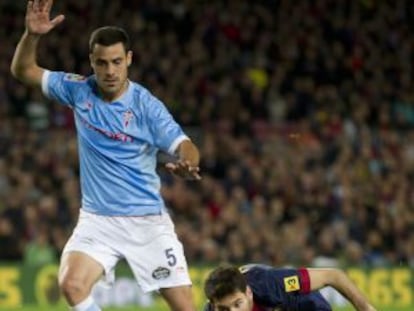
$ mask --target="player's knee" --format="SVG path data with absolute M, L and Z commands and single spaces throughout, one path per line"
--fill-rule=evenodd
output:
M 171 310 L 176 311 L 195 311 L 196 309 L 193 300 L 192 292 L 190 287 L 181 287 L 183 288 L 162 289 L 161 292 L 163 296 L 169 304 Z
M 194 304 L 192 300 L 192 297 L 188 297 L 188 299 L 181 299 L 177 301 L 176 300 L 176 304 L 173 309 L 173 310 L 178 311 L 195 311 L 196 309 Z
M 64 296 L 70 300 L 77 300 L 80 298 L 86 297 L 89 293 L 88 294 L 89 290 L 86 284 L 80 279 L 75 277 L 69 276 L 65 276 L 59 280 L 59 285 L 60 289 L 64 295 Z

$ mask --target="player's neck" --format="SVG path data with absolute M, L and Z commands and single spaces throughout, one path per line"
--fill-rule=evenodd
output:
M 115 93 L 111 93 L 105 92 L 98 86 L 99 98 L 100 96 L 102 100 L 109 103 L 113 102 L 119 98 L 127 91 L 129 84 L 129 80 L 126 80 L 125 82 L 119 91 Z

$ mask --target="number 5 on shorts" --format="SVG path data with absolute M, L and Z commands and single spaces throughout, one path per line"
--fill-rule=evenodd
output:
M 169 248 L 165 250 L 165 253 L 168 260 L 167 262 L 170 267 L 174 267 L 172 266 L 176 265 L 177 261 L 176 257 L 173 253 L 173 248 Z

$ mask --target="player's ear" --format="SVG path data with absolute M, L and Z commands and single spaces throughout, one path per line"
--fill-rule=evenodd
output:
M 131 65 L 132 61 L 133 52 L 130 50 L 127 52 L 127 66 L 129 67 Z

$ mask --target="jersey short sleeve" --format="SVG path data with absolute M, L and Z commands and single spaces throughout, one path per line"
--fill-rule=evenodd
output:
M 75 104 L 75 96 L 76 92 L 79 93 L 79 86 L 87 82 L 87 78 L 83 76 L 71 73 L 59 72 L 45 70 L 42 77 L 42 91 L 45 96 L 62 104 L 72 107 L 72 109 Z
M 289 304 L 295 296 L 297 296 L 310 293 L 310 284 L 309 275 L 307 269 L 280 269 L 267 266 L 258 265 L 250 268 L 244 272 L 246 276 L 247 282 L 252 289 L 254 295 L 258 302 L 264 305 L 274 306 L 285 305 Z
M 181 142 L 189 139 L 161 101 L 149 94 L 147 99 L 148 101 L 148 122 L 150 131 L 154 141 L 155 146 L 159 149 L 172 155 L 173 155 L 176 149 Z

